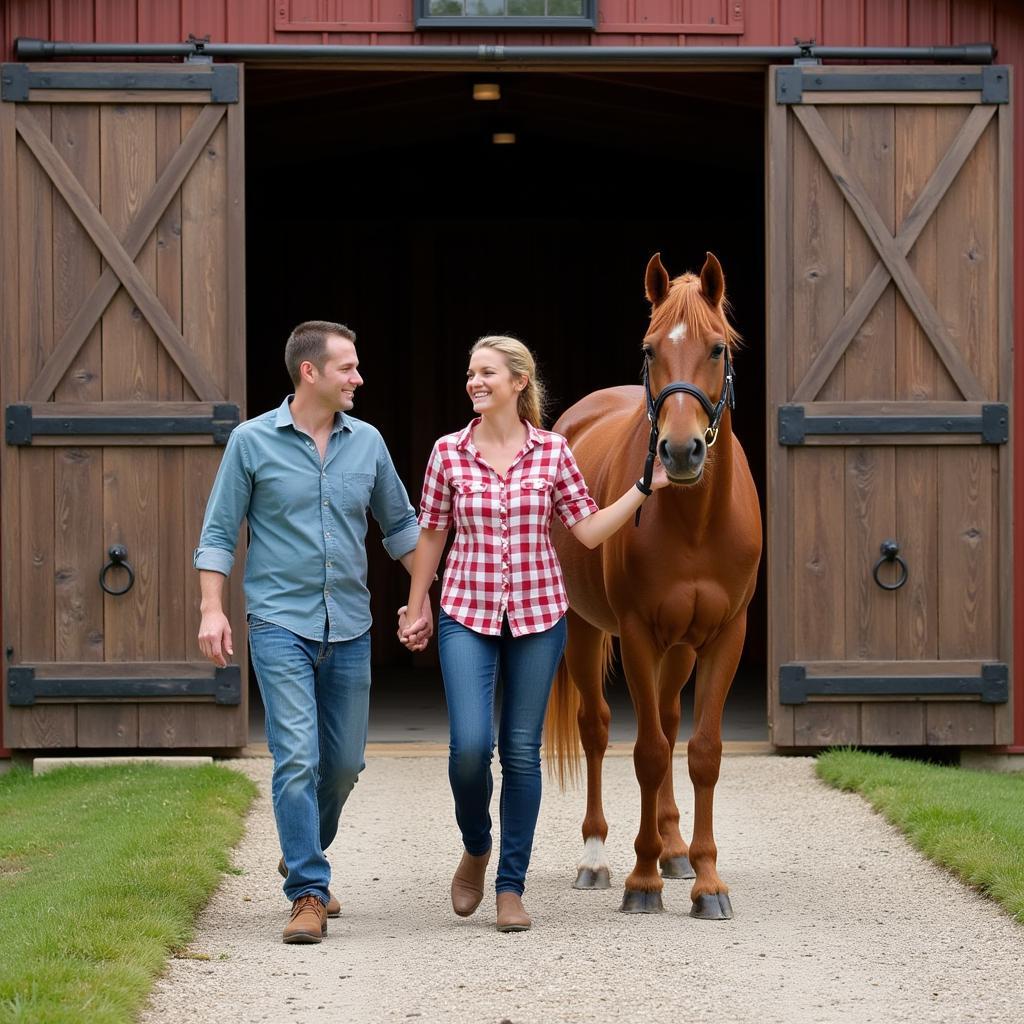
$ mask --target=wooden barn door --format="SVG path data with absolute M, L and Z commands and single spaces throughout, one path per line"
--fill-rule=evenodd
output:
M 198 592 L 191 560 L 209 490 L 228 434 L 242 415 L 244 396 L 243 252 L 243 125 L 238 66 L 5 64 L 0 107 L 0 241 L 2 293 L 2 497 L 4 741 L 11 748 L 223 748 L 244 745 L 247 733 L 245 644 L 236 643 L 237 664 L 217 671 L 197 654 Z M 230 588 L 230 613 L 239 639 L 245 636 L 237 572 Z
M 779 746 L 995 744 L 1011 741 L 1012 592 L 1011 425 L 1011 152 L 1008 68 L 794 67 L 772 69 L 769 94 L 768 283 L 770 718 L 772 741 Z

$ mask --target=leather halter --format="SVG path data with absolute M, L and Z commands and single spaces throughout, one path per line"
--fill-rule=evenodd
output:
M 723 385 L 718 403 L 714 405 L 705 392 L 692 383 L 681 381 L 669 383 L 655 398 L 651 391 L 649 379 L 648 360 L 645 355 L 641 375 L 645 393 L 648 418 L 651 424 L 649 447 L 642 480 L 645 489 L 650 489 L 656 455 L 658 436 L 658 421 L 662 407 L 667 398 L 676 393 L 689 394 L 697 400 L 708 417 L 709 423 L 705 431 L 705 441 L 709 449 L 715 444 L 721 420 L 726 406 L 731 410 L 735 408 L 734 373 L 731 363 L 728 346 L 724 351 L 724 374 Z M 639 525 L 642 504 L 635 512 L 635 526 Z

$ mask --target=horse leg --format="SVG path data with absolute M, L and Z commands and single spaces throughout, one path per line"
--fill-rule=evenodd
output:
M 622 660 L 637 719 L 637 737 L 634 749 L 634 765 L 641 792 L 641 808 L 640 825 L 634 844 L 637 857 L 633 872 L 627 877 L 621 910 L 630 913 L 657 913 L 663 910 L 662 895 L 663 882 L 658 870 L 658 861 L 663 847 L 658 825 L 658 802 L 659 791 L 670 763 L 670 748 L 662 727 L 655 683 L 655 655 L 649 630 L 640 622 L 631 622 L 623 626 L 621 634 Z
M 586 813 L 582 826 L 584 851 L 573 888 L 585 890 L 606 889 L 610 887 L 610 873 L 605 849 L 608 827 L 603 809 L 602 792 L 602 769 L 609 736 L 610 709 L 604 695 L 605 652 L 609 637 L 569 609 L 567 613 L 568 637 L 565 655 L 567 668 L 580 693 L 581 701 L 577 717 L 579 732 L 587 763 L 587 796 Z
M 688 680 L 696 658 L 695 652 L 691 647 L 676 646 L 669 649 L 662 662 L 659 678 L 659 708 L 661 725 L 670 749 L 669 765 L 658 793 L 658 827 L 662 842 L 662 850 L 659 860 L 662 878 L 694 878 L 695 874 L 688 858 L 688 847 L 679 830 L 680 813 L 674 797 L 673 763 L 672 756 L 677 739 L 680 717 L 680 691 Z
M 701 653 L 696 679 L 694 732 L 688 746 L 688 765 L 695 796 L 694 829 L 688 857 L 697 874 L 691 893 L 691 916 L 709 920 L 724 920 L 733 917 L 728 887 L 717 873 L 717 849 L 713 834 L 713 811 L 714 791 L 720 772 L 722 746 L 721 727 L 724 704 L 741 656 L 746 626 L 745 611 L 725 627 Z

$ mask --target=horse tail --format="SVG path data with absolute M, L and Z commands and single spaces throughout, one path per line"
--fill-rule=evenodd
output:
M 577 785 L 580 780 L 581 745 L 579 741 L 578 716 L 581 705 L 580 691 L 571 676 L 563 655 L 556 672 L 547 708 L 544 726 L 544 750 L 549 774 L 554 776 L 563 790 L 569 785 Z M 601 637 L 601 654 L 602 680 L 606 680 L 611 670 L 614 654 L 611 634 L 603 633 Z

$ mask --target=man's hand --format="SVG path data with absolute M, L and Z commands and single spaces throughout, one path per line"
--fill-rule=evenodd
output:
M 203 613 L 198 638 L 199 647 L 203 655 L 219 667 L 226 667 L 227 662 L 226 658 L 233 655 L 232 630 L 227 616 L 221 611 Z

